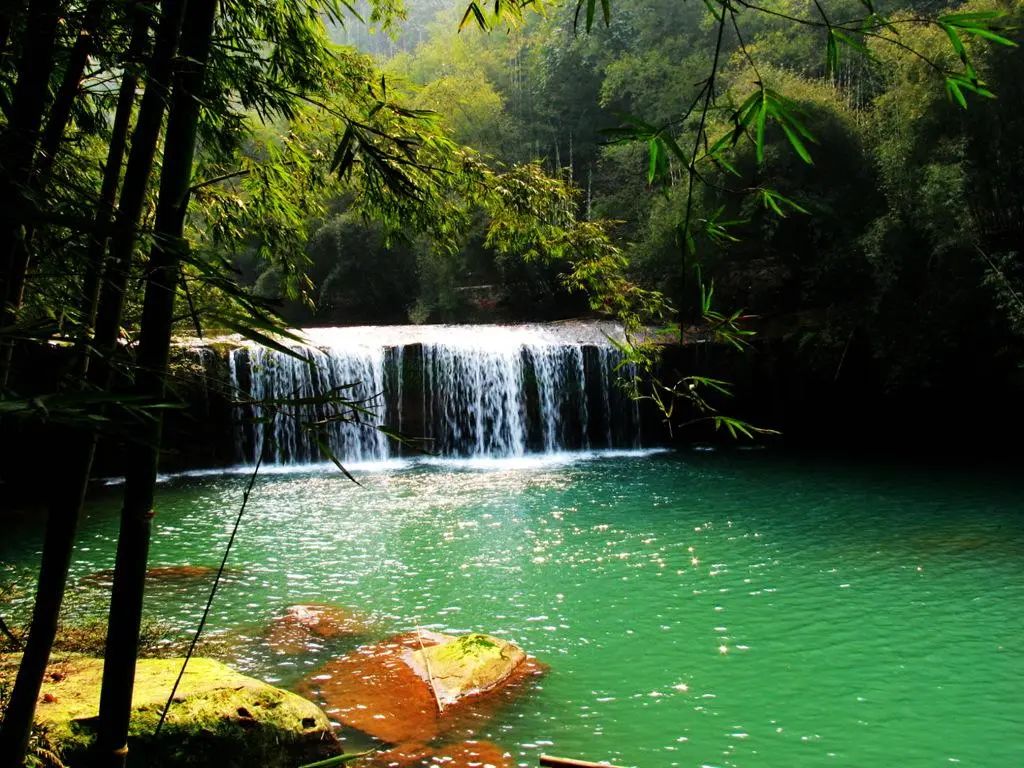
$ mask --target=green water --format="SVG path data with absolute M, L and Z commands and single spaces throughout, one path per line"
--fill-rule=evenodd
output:
M 535 765 L 540 751 L 639 766 L 1024 766 L 1024 510 L 1020 485 L 1010 472 L 977 474 L 813 463 L 752 452 L 729 455 L 686 453 L 477 469 L 449 464 L 360 473 L 361 489 L 328 470 L 268 475 L 259 480 L 231 562 L 237 571 L 217 598 L 210 629 L 246 637 L 290 603 L 325 602 L 364 609 L 380 619 L 383 633 L 423 626 L 452 631 L 482 630 L 509 637 L 550 665 L 550 673 L 475 734 L 503 745 L 524 765 Z M 151 560 L 154 565 L 213 564 L 227 538 L 246 478 L 236 476 L 177 478 L 162 486 Z M 117 499 L 114 492 L 95 501 L 84 524 L 73 572 L 76 579 L 111 565 Z M 286 686 L 311 673 L 332 649 L 315 649 L 302 658 L 274 656 L 256 640 L 238 642 L 239 666 Z M 149 613 L 184 629 L 197 621 L 203 590 L 152 590 Z M 11 531 L 0 546 L 0 560 L 31 563 L 38 533 Z

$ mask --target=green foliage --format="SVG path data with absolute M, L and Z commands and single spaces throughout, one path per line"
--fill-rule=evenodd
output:
M 996 178 L 1002 201 L 1013 197 L 1015 116 L 1007 116 L 1017 80 L 1019 3 L 962 2 L 940 12 L 856 2 L 739 4 L 580 0 L 566 8 L 515 1 L 452 7 L 439 3 L 350 5 L 324 0 L 313 14 L 304 4 L 236 1 L 219 18 L 211 71 L 201 122 L 202 148 L 192 192 L 180 329 L 235 329 L 273 345 L 281 310 L 291 322 L 500 319 L 585 311 L 622 316 L 629 326 L 664 322 L 673 310 L 711 336 L 731 322 L 746 335 L 750 318 L 731 310 L 708 314 L 697 271 L 716 286 L 717 302 L 803 329 L 808 316 L 829 317 L 813 331 L 829 347 L 853 323 L 898 336 L 910 313 L 889 314 L 922 271 L 905 249 L 951 266 L 945 288 L 975 307 L 994 297 L 1012 325 L 1015 250 L 993 239 L 982 219 L 1014 215 L 985 198 L 983 178 Z M 81 201 L 94 198 L 109 126 L 110 93 L 100 82 L 121 72 L 127 19 L 116 14 L 108 21 L 109 44 L 96 51 L 97 72 L 76 103 L 74 134 L 58 158 L 59 177 L 35 242 L 46 257 L 26 296 L 19 332 L 36 322 L 70 343 L 84 325 L 74 302 L 89 210 Z M 130 294 L 123 327 L 130 342 L 139 316 L 138 296 Z M 391 60 L 376 60 L 336 41 L 354 42 Z M 22 398 L 21 413 L 51 414 Z

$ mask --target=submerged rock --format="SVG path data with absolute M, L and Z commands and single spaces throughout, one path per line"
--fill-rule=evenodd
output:
M 369 623 L 366 619 L 340 607 L 335 606 L 307 604 L 289 606 L 282 615 L 275 619 L 267 635 L 267 643 L 274 652 L 284 654 L 300 654 L 312 642 L 364 635 L 368 631 Z
M 393 744 L 428 743 L 443 733 L 462 732 L 470 737 L 507 699 L 502 693 L 515 691 L 524 680 L 543 673 L 544 667 L 513 644 L 485 635 L 474 634 L 458 638 L 431 632 L 420 632 L 401 635 L 379 644 L 361 647 L 352 653 L 328 663 L 299 687 L 302 692 L 322 702 L 329 716 L 343 724 Z
M 357 763 L 356 768 L 435 768 L 439 765 L 449 768 L 511 768 L 514 764 L 511 753 L 490 741 L 467 740 L 462 742 L 433 746 L 418 744 L 400 745 L 387 750 L 381 751 L 362 759 Z
M 154 567 L 147 570 L 146 575 L 147 579 L 158 580 L 183 580 L 198 579 L 205 580 L 214 576 L 218 569 L 212 566 L 196 565 L 177 565 L 173 566 L 166 566 Z
M 203 565 L 189 565 L 162 566 L 150 568 L 146 571 L 147 587 L 166 584 L 171 585 L 178 585 L 200 583 L 211 583 L 218 570 L 216 567 Z M 80 580 L 85 584 L 109 589 L 113 582 L 113 569 L 105 569 L 85 576 Z M 226 568 L 225 577 L 235 572 Z
M 137 667 L 129 742 L 132 764 L 156 768 L 208 765 L 229 768 L 256 765 L 296 765 L 342 752 L 325 714 L 314 704 L 294 694 L 239 673 L 210 658 L 192 658 L 159 737 L 152 736 L 183 659 L 179 659 L 140 659 Z M 66 762 L 83 754 L 94 741 L 103 659 L 71 656 L 49 667 L 35 717 Z M 18 656 L 8 655 L 0 665 L 0 681 L 17 671 Z

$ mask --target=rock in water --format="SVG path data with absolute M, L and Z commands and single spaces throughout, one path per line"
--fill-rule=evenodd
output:
M 377 752 L 358 761 L 357 768 L 435 768 L 439 765 L 449 768 L 512 768 L 514 762 L 510 753 L 492 742 L 480 740 L 471 740 L 462 742 L 431 746 L 420 744 L 400 745 L 384 751 Z
M 440 732 L 439 713 L 431 690 L 402 659 L 404 651 L 419 648 L 420 638 L 414 634 L 406 634 L 375 645 L 362 646 L 351 653 L 329 662 L 300 686 L 300 692 L 320 700 L 329 716 L 347 726 L 360 730 L 386 742 L 428 742 Z M 437 642 L 426 636 L 424 643 Z
M 346 637 L 353 637 L 366 634 L 368 630 L 368 621 L 343 608 L 335 606 L 307 604 L 289 606 L 281 616 L 275 619 L 267 636 L 267 643 L 274 652 L 284 654 L 296 654 L 306 650 L 311 643 Z
M 210 658 L 192 658 L 158 739 L 152 735 L 183 659 L 171 659 L 140 659 L 137 665 L 129 741 L 133 764 L 156 768 L 213 765 L 224 768 L 260 765 L 296 765 L 342 752 L 326 715 L 314 704 L 294 694 L 239 673 Z M 35 717 L 66 762 L 79 758 L 94 740 L 103 659 L 70 656 L 50 666 Z M 0 681 L 17 670 L 18 657 L 12 654 L 0 658 Z
M 208 585 L 212 582 L 218 570 L 216 567 L 201 565 L 154 566 L 146 571 L 146 589 L 159 588 L 175 589 L 180 588 L 193 588 L 199 584 Z M 85 585 L 107 589 L 111 588 L 113 581 L 113 569 L 106 569 L 87 575 L 81 579 L 81 583 Z M 229 577 L 236 572 L 226 568 L 224 576 Z
M 446 641 L 440 644 L 408 652 L 404 658 L 413 670 L 429 685 L 442 709 L 453 704 L 463 697 L 487 692 L 505 681 L 526 658 L 526 653 L 510 642 L 484 634 L 475 633 Z
M 440 706 L 433 690 L 441 681 L 431 665 L 435 686 L 431 686 L 428 675 L 418 673 L 413 667 L 415 654 L 444 647 L 465 639 L 429 632 L 402 634 L 380 644 L 359 647 L 356 651 L 329 662 L 300 685 L 301 692 L 322 702 L 329 716 L 348 727 L 357 729 L 391 744 L 429 743 L 443 733 L 462 733 L 469 739 L 507 699 L 501 693 L 518 689 L 517 683 L 544 671 L 543 666 L 514 646 L 484 635 L 474 636 L 488 639 L 488 643 L 470 640 L 456 645 L 438 659 L 442 669 L 459 668 L 465 674 L 438 693 L 454 703 Z M 479 656 L 487 662 L 478 665 L 472 660 Z M 421 661 L 433 664 L 431 657 L 420 656 Z M 455 691 L 463 692 L 453 699 Z

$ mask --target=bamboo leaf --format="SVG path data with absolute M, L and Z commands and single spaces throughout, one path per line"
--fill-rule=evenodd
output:
M 962 27 L 963 32 L 988 40 L 1007 47 L 1018 47 L 1018 43 L 982 27 Z
M 958 25 L 982 21 L 989 21 L 1006 17 L 1002 11 L 983 11 L 981 12 L 975 12 L 947 14 L 938 17 L 938 22 Z
M 962 62 L 967 63 L 967 55 L 964 45 L 957 32 L 951 25 L 940 23 L 940 27 L 945 31 L 952 45 L 954 50 Z
M 466 10 L 458 27 L 460 33 L 469 21 L 471 17 L 474 18 L 479 28 L 484 31 L 488 31 L 488 25 L 482 11 L 475 1 L 470 3 Z
M 361 487 L 361 485 L 342 464 L 319 433 L 315 438 L 317 444 L 322 454 L 326 457 L 342 472 L 344 476 L 356 485 Z
M 947 94 L 960 105 L 963 109 L 967 109 L 967 104 L 966 99 L 960 89 L 960 85 L 956 80 L 951 77 L 947 77 L 945 83 Z
M 299 360 L 308 365 L 312 365 L 311 361 L 300 351 L 281 343 L 271 336 L 258 330 L 250 324 L 226 314 L 215 314 L 216 321 L 222 324 L 227 329 L 235 332 L 249 340 L 272 349 L 295 359 Z
M 802 140 L 787 122 L 781 121 L 779 122 L 790 143 L 799 156 L 808 164 L 813 164 L 813 160 Z
M 762 99 L 762 103 L 757 115 L 755 149 L 757 162 L 761 165 L 764 161 L 765 155 L 765 133 L 768 108 L 766 100 Z
M 659 162 L 659 151 L 660 153 L 659 143 L 655 137 L 648 140 L 649 160 L 647 178 L 648 184 L 652 184 L 656 178 Z
M 706 7 L 712 16 L 717 22 L 721 22 L 723 15 L 725 11 L 724 7 L 720 6 L 713 0 L 703 0 Z
M 786 215 L 778 204 L 769 190 L 762 190 L 762 196 L 765 207 L 769 208 L 782 218 L 785 218 Z
M 995 94 L 986 88 L 985 88 L 983 84 L 977 81 L 973 81 L 957 78 L 958 87 L 987 98 L 995 98 Z
M 750 123 L 757 111 L 759 106 L 758 102 L 763 101 L 764 93 L 762 89 L 758 89 L 751 94 L 736 111 L 734 117 L 739 126 L 744 127 Z
M 324 760 L 306 764 L 299 768 L 334 768 L 356 759 L 372 754 L 375 750 L 368 750 L 363 752 L 353 753 L 348 753 L 328 758 Z
M 727 146 L 731 146 L 735 144 L 734 133 L 731 131 L 723 135 L 713 143 L 708 151 L 708 155 L 712 157 L 717 157 Z
M 761 192 L 762 200 L 766 208 L 770 209 L 782 218 L 787 217 L 784 208 L 789 208 L 803 214 L 809 214 L 808 210 L 794 201 L 782 195 L 774 190 L 762 187 Z
M 671 154 L 675 156 L 679 161 L 685 165 L 687 163 L 687 159 L 683 151 L 674 138 L 666 133 L 663 133 L 660 137 L 661 141 Z
M 719 155 L 716 155 L 711 158 L 714 163 L 732 175 L 738 177 L 742 176 L 741 172 L 733 165 Z
M 832 32 L 837 40 L 847 46 L 855 50 L 868 58 L 874 59 L 874 57 L 862 41 L 840 30 L 833 28 Z
M 355 153 L 354 149 L 355 127 L 350 123 L 346 127 L 341 140 L 335 152 L 330 169 L 332 172 L 336 172 L 339 177 L 343 177 L 351 166 L 353 162 Z

